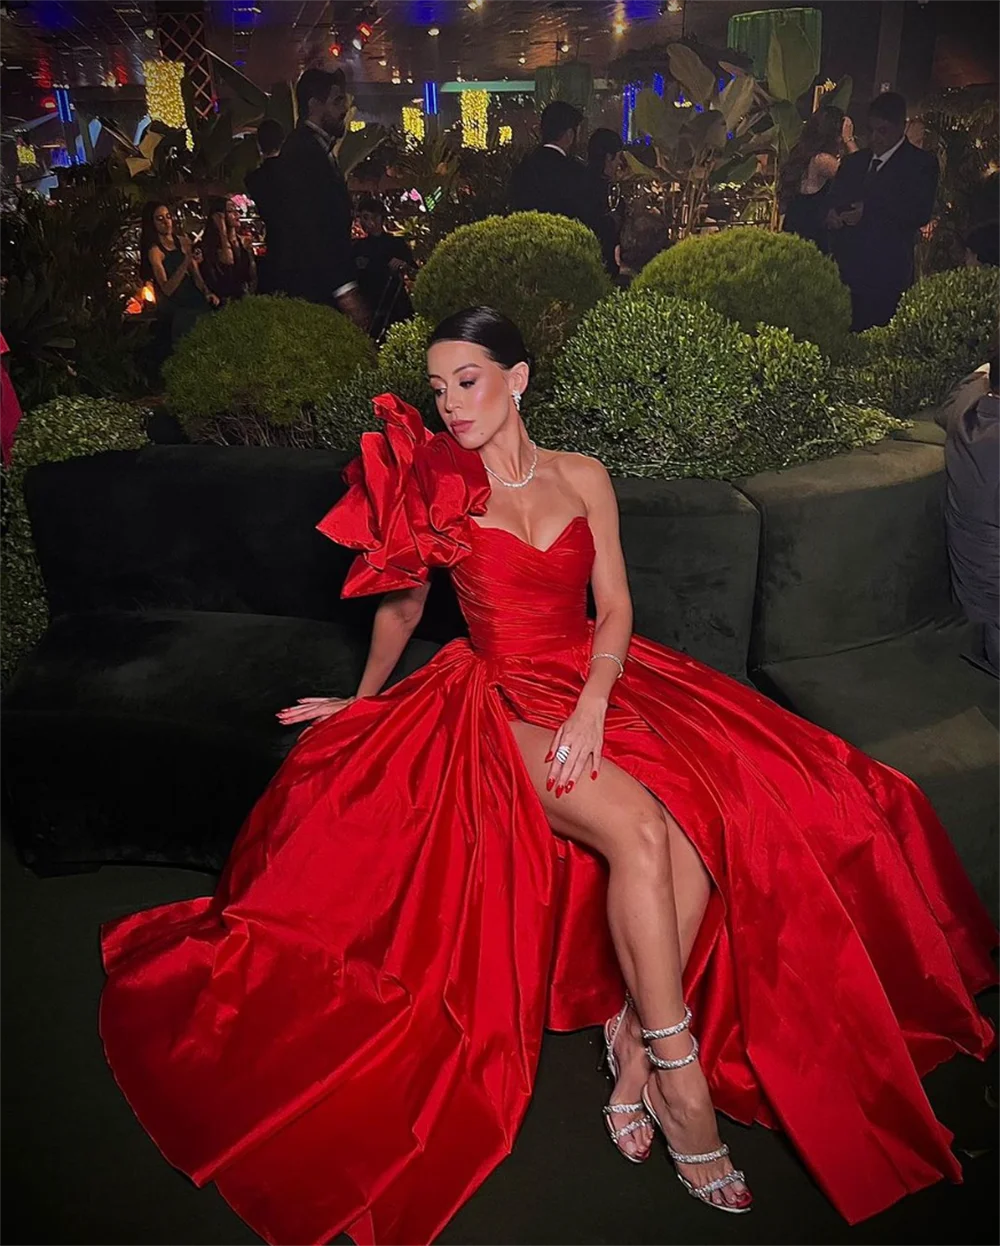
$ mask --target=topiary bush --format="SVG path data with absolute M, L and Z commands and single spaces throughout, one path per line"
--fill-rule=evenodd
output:
M 538 364 L 545 369 L 585 313 L 611 291 L 610 281 L 603 267 L 599 245 L 594 234 L 580 223 L 562 217 L 532 212 L 491 218 L 458 228 L 438 245 L 416 279 L 412 298 L 418 312 L 434 326 L 448 315 L 474 305 L 490 305 L 508 316 L 520 329 Z
M 734 478 L 817 459 L 879 440 L 902 424 L 882 412 L 832 399 L 829 387 L 831 366 L 815 344 L 796 340 L 786 329 L 763 325 L 754 337 L 707 305 L 645 289 L 611 297 L 589 312 L 555 363 L 551 394 L 536 407 L 528 421 L 533 435 L 547 445 L 594 455 L 615 475 L 632 476 Z
M 953 386 L 995 352 L 1000 325 L 1000 270 L 992 267 L 964 267 L 928 276 L 905 293 L 890 325 L 869 330 L 855 338 L 841 376 L 844 389 L 903 418 L 943 402 Z
M 374 363 L 375 349 L 367 335 L 342 314 L 328 307 L 276 296 L 256 296 L 231 303 L 220 312 L 203 317 L 181 341 L 163 369 L 168 405 L 193 440 L 225 444 L 314 445 L 313 411 L 335 385 Z
M 2 574 L 0 581 L 0 656 L 4 683 L 25 652 L 37 642 L 48 623 L 48 609 L 23 492 L 24 475 L 35 464 L 89 455 L 108 450 L 131 450 L 147 444 L 146 428 L 149 412 L 130 403 L 76 396 L 56 398 L 26 413 L 18 426 L 10 467 L 3 473 Z
M 703 301 L 749 333 L 754 333 L 760 323 L 786 328 L 799 340 L 815 343 L 829 358 L 838 358 L 847 343 L 851 320 L 850 296 L 833 260 L 821 254 L 814 245 L 792 234 L 776 234 L 749 226 L 686 239 L 655 257 L 641 272 L 633 287 Z
M 359 370 L 352 376 L 337 384 L 317 406 L 314 419 L 318 444 L 328 449 L 356 451 L 360 435 L 377 427 L 371 400 L 383 393 L 391 392 L 418 409 L 428 426 L 441 428 L 426 372 L 426 349 L 432 326 L 420 316 L 391 327 L 379 352 L 375 366 Z

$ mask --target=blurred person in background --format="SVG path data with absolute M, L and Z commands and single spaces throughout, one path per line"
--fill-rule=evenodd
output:
M 572 105 L 564 101 L 555 101 L 546 106 L 540 118 L 541 145 L 524 157 L 513 171 L 508 190 L 509 205 L 512 212 L 535 211 L 564 216 L 580 221 L 597 233 L 597 221 L 594 216 L 592 190 L 586 169 L 575 156 L 583 114 Z
M 303 72 L 295 86 L 299 122 L 276 158 L 274 212 L 267 223 L 272 232 L 268 242 L 269 257 L 273 259 L 276 288 L 290 296 L 335 307 L 367 330 L 369 315 L 359 290 L 352 246 L 353 211 L 350 195 L 336 155 L 336 145 L 345 133 L 348 100 L 346 78 L 342 70 L 330 72 L 314 67 Z
M 199 246 L 201 253 L 200 271 L 207 288 L 216 295 L 222 304 L 242 298 L 253 290 L 256 278 L 256 264 L 251 249 L 239 235 L 240 213 L 232 198 L 214 197 L 208 200 L 205 224 Z
M 826 222 L 830 207 L 830 191 L 844 155 L 857 152 L 852 121 L 838 108 L 826 104 L 812 114 L 782 168 L 780 183 L 780 208 L 784 216 L 782 229 L 812 242 L 826 255 L 830 250 L 830 235 Z
M 354 255 L 361 295 L 372 314 L 370 333 L 375 340 L 380 340 L 391 325 L 412 318 L 414 311 L 405 283 L 405 277 L 416 271 L 409 243 L 402 237 L 388 233 L 385 228 L 385 208 L 381 200 L 372 195 L 364 195 L 359 202 L 358 218 L 365 236 L 353 242 Z
M 285 138 L 284 128 L 275 119 L 265 118 L 257 129 L 257 140 L 262 163 L 245 176 L 245 186 L 265 227 L 265 252 L 258 264 L 257 291 L 262 294 L 272 293 L 278 288 L 275 276 L 274 252 L 280 250 L 276 234 L 280 226 L 280 213 L 278 202 L 280 181 L 276 159 L 280 154 Z
M 930 221 L 935 202 L 939 172 L 937 157 L 914 146 L 906 137 L 907 105 L 902 96 L 888 91 L 874 99 L 868 110 L 869 148 L 844 157 L 831 190 L 831 209 L 825 222 L 832 233 L 832 252 L 852 299 L 852 331 L 857 332 L 889 323 L 903 293 L 914 281 L 914 249 L 920 229 Z
M 623 161 L 623 144 L 618 134 L 609 128 L 598 128 L 589 136 L 587 158 L 587 177 L 591 202 L 584 215 L 592 222 L 599 241 L 606 270 L 614 279 L 619 271 L 616 255 L 621 226 L 612 208 L 611 197 L 613 186 L 620 174 Z
M 620 243 L 617 249 L 617 260 L 619 267 L 618 285 L 626 289 L 652 259 L 670 246 L 669 228 L 666 220 L 659 212 L 642 211 L 631 214 L 623 226 Z
M 171 209 L 164 202 L 150 201 L 144 205 L 141 222 L 140 253 L 140 278 L 143 283 L 151 283 L 154 289 L 158 318 L 165 328 L 166 346 L 168 350 L 191 329 L 200 317 L 219 303 L 218 297 L 207 288 L 200 272 L 198 250 L 187 235 L 177 230 Z

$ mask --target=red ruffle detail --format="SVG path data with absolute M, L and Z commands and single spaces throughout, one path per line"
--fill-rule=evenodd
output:
M 374 399 L 375 414 L 385 423 L 384 431 L 366 433 L 361 436 L 361 453 L 344 471 L 349 490 L 317 525 L 318 530 L 340 545 L 360 551 L 345 580 L 341 596 L 350 597 L 411 588 L 426 581 L 431 568 L 456 566 L 470 551 L 470 516 L 484 514 L 491 489 L 479 455 L 461 448 L 448 433 L 430 434 L 417 410 L 388 392 Z

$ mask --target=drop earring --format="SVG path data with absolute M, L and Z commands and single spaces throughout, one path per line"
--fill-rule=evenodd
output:
M 513 401 L 515 406 L 518 411 L 520 411 L 522 399 L 521 392 L 515 391 L 512 396 Z

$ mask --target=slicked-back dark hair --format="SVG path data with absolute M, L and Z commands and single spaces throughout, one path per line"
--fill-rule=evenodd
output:
M 436 343 L 446 341 L 466 342 L 481 347 L 501 367 L 507 370 L 522 362 L 532 366 L 532 360 L 519 329 L 509 318 L 492 308 L 483 305 L 466 309 L 449 316 L 439 324 L 430 337 L 428 347 Z

